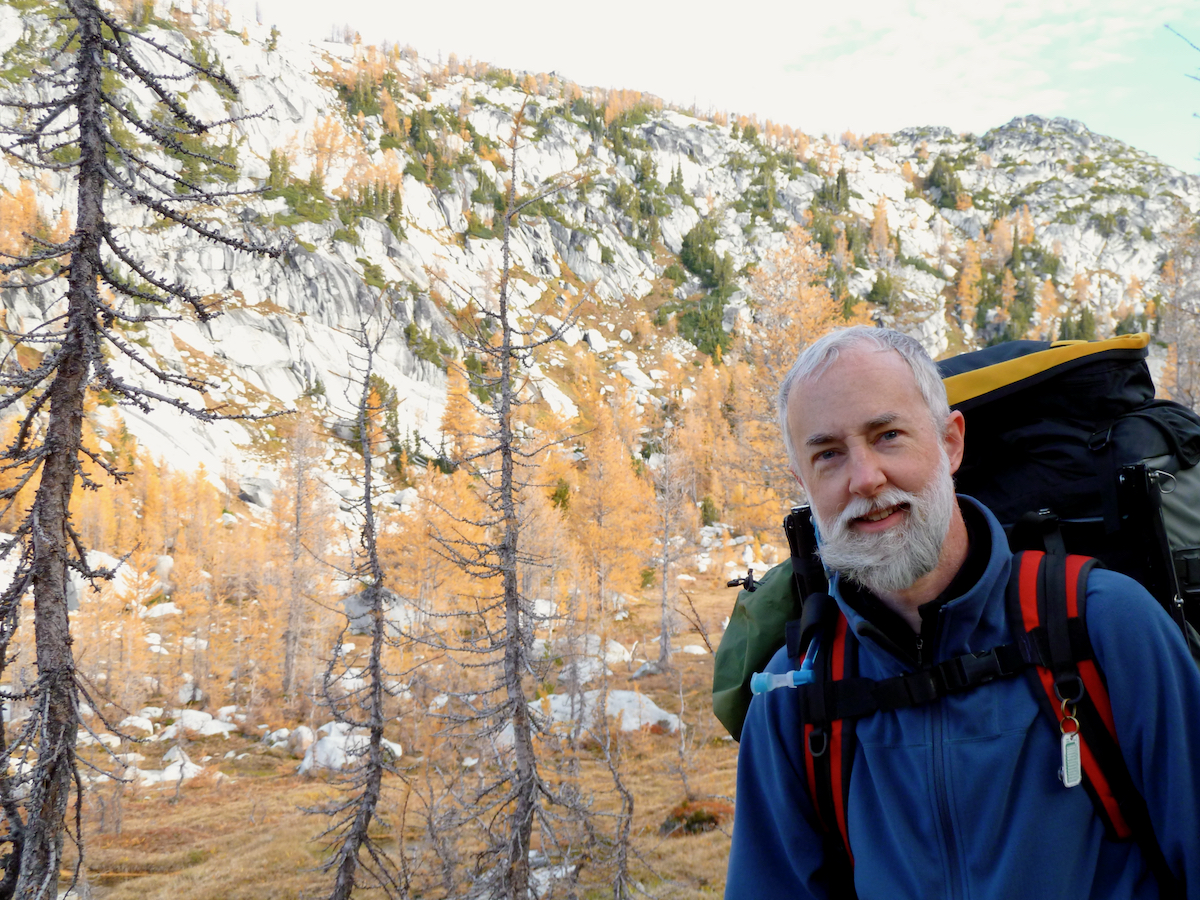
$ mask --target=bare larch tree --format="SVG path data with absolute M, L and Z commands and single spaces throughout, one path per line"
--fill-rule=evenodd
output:
M 361 493 L 353 509 L 358 519 L 358 544 L 349 576 L 362 584 L 358 606 L 371 644 L 363 668 L 348 671 L 340 636 L 323 678 L 323 695 L 336 723 L 348 731 L 347 747 L 357 759 L 342 781 L 348 792 L 345 799 L 320 811 L 335 818 L 333 824 L 320 836 L 334 845 L 325 867 L 336 871 L 330 900 L 348 900 L 356 886 L 380 888 L 385 897 L 408 897 L 401 870 L 369 833 L 381 800 L 384 774 L 396 774 L 394 752 L 383 738 L 388 715 L 384 705 L 389 693 L 388 682 L 395 683 L 398 676 L 385 670 L 384 655 L 388 639 L 387 605 L 389 598 L 380 556 L 375 459 L 381 452 L 385 439 L 380 426 L 385 410 L 372 377 L 378 351 L 390 320 L 386 319 L 362 323 L 355 337 L 360 357 L 353 361 L 360 389 L 356 403 L 355 426 L 361 462 Z
M 0 596 L 0 676 L 19 620 L 22 597 L 33 591 L 37 676 L 31 695 L 32 719 L 0 754 L 0 801 L 12 850 L 0 890 L 0 898 L 54 896 L 62 858 L 72 783 L 78 780 L 75 749 L 79 715 L 79 689 L 72 654 L 67 598 L 69 569 L 91 580 L 110 574 L 88 567 L 84 548 L 70 521 L 70 500 L 77 480 L 84 488 L 98 488 L 87 463 L 118 479 L 122 474 L 102 455 L 87 451 L 81 440 L 86 392 L 104 390 L 119 402 L 146 410 L 158 402 L 205 420 L 219 416 L 185 399 L 184 391 L 204 391 L 206 383 L 189 375 L 163 371 L 122 336 L 122 327 L 160 320 L 159 310 L 181 303 L 204 322 L 218 311 L 185 285 L 159 273 L 129 250 L 111 213 L 137 206 L 202 238 L 247 252 L 277 255 L 277 251 L 249 239 L 228 235 L 188 213 L 193 204 L 220 205 L 231 192 L 206 186 L 207 175 L 188 177 L 165 160 L 164 153 L 193 162 L 200 171 L 227 165 L 202 149 L 204 134 L 219 123 L 205 123 L 190 115 L 174 85 L 200 76 L 232 98 L 237 94 L 228 78 L 117 21 L 93 0 L 66 0 L 57 21 L 61 36 L 20 96 L 5 101 L 0 146 L 19 166 L 73 178 L 76 200 L 74 232 L 61 243 L 30 235 L 28 251 L 0 258 L 0 287 L 57 292 L 65 279 L 65 310 L 29 333 L 1 332 L 11 347 L 0 364 L 0 412 L 16 409 L 20 420 L 15 437 L 0 453 L 0 468 L 16 485 L 0 494 L 8 510 L 22 487 L 36 488 L 35 499 L 14 535 L 0 546 L 0 559 L 17 553 L 16 575 Z M 8 757 L 22 744 L 37 753 L 22 817 L 8 772 Z M 136 83 L 157 98 L 153 115 L 139 114 L 120 86 Z M 114 369 L 108 355 L 124 358 L 155 390 L 123 378 Z M 174 72 L 154 72 L 145 61 L 155 58 Z
M 667 672 L 671 667 L 672 643 L 671 639 L 675 620 L 673 603 L 675 588 L 671 578 L 672 568 L 677 561 L 695 553 L 695 508 L 692 501 L 695 491 L 695 476 L 680 442 L 678 425 L 668 420 L 664 425 L 660 448 L 660 461 L 653 473 L 655 492 L 655 522 L 660 552 L 658 558 L 660 589 L 660 628 L 659 657 L 655 665 L 658 672 Z
M 523 369 L 533 363 L 535 350 L 560 339 L 566 324 L 550 329 L 549 337 L 536 337 L 537 327 L 520 327 L 513 301 L 513 245 L 519 215 L 525 208 L 582 180 L 582 174 L 556 179 L 518 198 L 519 159 L 526 106 L 515 114 L 512 137 L 508 144 L 509 178 L 501 229 L 501 262 L 494 296 L 486 303 L 446 284 L 477 317 L 462 338 L 467 350 L 478 355 L 482 366 L 467 375 L 474 396 L 486 398 L 475 407 L 483 419 L 472 450 L 457 461 L 473 475 L 482 509 L 479 519 L 458 519 L 452 529 L 434 536 L 442 553 L 480 585 L 479 607 L 464 613 L 474 622 L 461 646 L 443 646 L 470 673 L 490 673 L 468 690 L 449 691 L 458 711 L 441 715 L 450 742 L 499 746 L 496 768 L 473 789 L 458 792 L 455 816 L 442 817 L 441 830 L 470 831 L 481 842 L 468 896 L 496 900 L 528 900 L 531 894 L 533 836 L 536 825 L 542 845 L 560 862 L 556 877 L 573 878 L 577 869 L 569 861 L 580 852 L 562 830 L 589 814 L 576 789 L 545 777 L 539 767 L 539 744 L 553 744 L 558 739 L 531 710 L 539 664 L 532 656 L 534 607 L 522 588 L 522 573 L 530 566 L 546 566 L 545 559 L 522 535 L 524 491 L 548 487 L 534 484 L 533 461 L 548 448 L 532 445 L 522 429 L 519 414 L 527 384 Z

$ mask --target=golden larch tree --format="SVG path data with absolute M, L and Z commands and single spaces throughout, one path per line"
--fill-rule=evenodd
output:
M 1061 297 L 1052 280 L 1047 278 L 1040 288 L 1037 312 L 1037 324 L 1030 327 L 1035 336 L 1039 336 L 1045 340 L 1054 340 L 1061 320 Z
M 870 247 L 876 263 L 885 265 L 892 260 L 891 239 L 891 233 L 888 226 L 887 207 L 886 199 L 881 197 L 875 207 L 873 217 L 870 234 Z
M 965 331 L 974 327 L 980 296 L 980 282 L 982 271 L 980 255 L 975 241 L 968 240 L 963 247 L 956 291 L 960 319 Z
M 586 437 L 586 456 L 579 478 L 579 489 L 571 497 L 570 520 L 580 548 L 583 567 L 588 573 L 594 599 L 600 610 L 608 610 L 615 594 L 634 591 L 640 583 L 640 569 L 650 553 L 652 520 L 650 514 L 653 498 L 648 484 L 634 469 L 632 448 L 622 442 L 612 408 L 600 401 L 594 415 L 596 426 Z

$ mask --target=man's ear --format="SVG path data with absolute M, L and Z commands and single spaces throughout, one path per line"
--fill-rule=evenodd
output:
M 950 464 L 950 470 L 952 474 L 958 471 L 963 458 L 965 447 L 965 418 L 960 411 L 952 410 L 946 421 L 942 439 Z

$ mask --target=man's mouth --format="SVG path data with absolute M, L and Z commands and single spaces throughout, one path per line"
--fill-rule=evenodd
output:
M 903 503 L 878 509 L 864 516 L 857 517 L 852 521 L 871 523 L 881 521 L 898 512 L 909 508 L 909 504 Z

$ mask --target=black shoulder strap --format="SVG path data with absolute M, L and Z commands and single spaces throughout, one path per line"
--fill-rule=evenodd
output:
M 1119 747 L 1105 678 L 1095 659 L 1086 630 L 1086 581 L 1098 562 L 1088 557 L 1032 551 L 1015 554 L 1006 600 L 1010 629 L 1025 647 L 1034 648 L 1027 656 L 1036 663 L 1027 672 L 1034 692 L 1056 730 L 1070 727 L 1069 715 L 1078 720 L 1084 786 L 1111 839 L 1137 841 L 1157 879 L 1163 897 L 1184 897 L 1182 885 L 1170 870 L 1155 837 L 1146 804 L 1133 783 Z
M 818 554 L 815 528 L 812 517 L 811 506 L 795 506 L 784 520 L 783 527 L 788 541 L 794 578 L 799 598 L 806 598 L 815 593 L 826 593 L 828 589 L 828 580 Z

